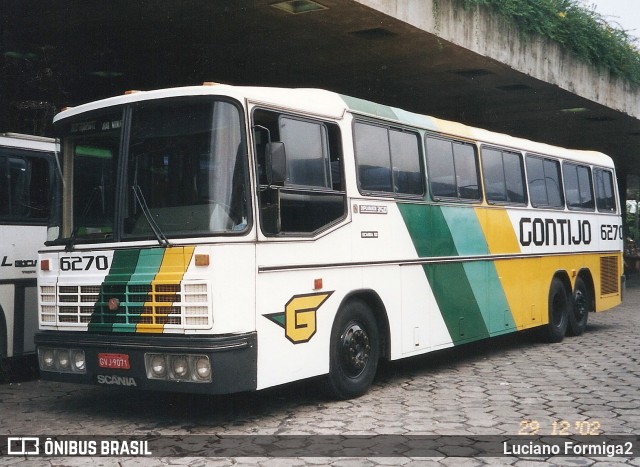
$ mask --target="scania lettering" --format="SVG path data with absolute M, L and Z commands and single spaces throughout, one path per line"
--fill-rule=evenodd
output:
M 97 382 L 100 384 L 114 385 L 127 386 L 137 386 L 134 378 L 130 377 L 119 376 L 101 375 L 97 375 Z
M 40 251 L 38 272 L 40 332 L 36 335 L 42 380 L 134 387 L 138 389 L 217 394 L 252 391 L 320 375 L 335 398 L 352 398 L 367 392 L 381 360 L 395 360 L 533 328 L 548 342 L 584 333 L 589 314 L 613 308 L 622 301 L 622 257 L 621 220 L 615 168 L 610 157 L 597 152 L 572 150 L 519 139 L 322 90 L 205 85 L 134 93 L 89 103 L 62 112 L 53 119 L 61 145 L 61 169 L 64 180 L 54 198 L 61 207 L 51 219 L 46 246 Z

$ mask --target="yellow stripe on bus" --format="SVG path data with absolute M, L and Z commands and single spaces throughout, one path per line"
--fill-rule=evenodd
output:
M 620 292 L 609 294 L 601 294 L 600 261 L 602 256 L 608 256 L 601 253 L 591 254 L 572 254 L 531 258 L 505 259 L 493 261 L 495 266 L 514 320 L 518 329 L 523 329 L 548 323 L 548 291 L 553 277 L 559 271 L 566 271 L 573 289 L 576 278 L 581 269 L 591 271 L 595 291 L 596 309 L 602 311 L 611 308 L 620 302 Z
M 180 284 L 189 265 L 194 252 L 195 247 L 191 246 L 184 247 L 166 248 L 159 270 L 151 284 L 153 296 L 155 298 L 158 285 L 173 285 Z M 140 323 L 136 325 L 136 332 L 141 333 L 156 333 L 163 332 L 164 328 L 164 324 L 150 324 Z M 144 307 L 152 309 L 152 314 L 157 317 L 159 315 L 166 316 L 166 314 L 157 312 L 157 307 L 171 307 L 175 304 L 171 302 L 158 302 L 154 300 L 150 302 L 145 302 Z
M 520 246 L 506 209 L 487 208 L 477 207 L 475 211 L 487 243 L 490 254 L 497 254 L 520 253 Z

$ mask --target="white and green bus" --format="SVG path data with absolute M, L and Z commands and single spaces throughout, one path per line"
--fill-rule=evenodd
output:
M 363 395 L 373 380 L 380 359 L 394 360 L 536 327 L 553 343 L 585 331 L 589 312 L 609 309 L 620 303 L 622 291 L 622 228 L 614 165 L 607 155 L 539 144 L 321 90 L 208 85 L 132 93 L 64 110 L 54 120 L 60 138 L 64 181 L 60 214 L 52 218 L 46 247 L 40 253 L 38 355 L 43 379 L 186 392 L 221 393 L 256 390 L 324 374 L 329 388 L 339 399 Z
M 54 174 L 56 145 L 53 139 L 35 136 L 11 133 L 0 133 L 0 381 L 7 380 L 12 374 L 24 376 L 29 375 L 32 366 L 36 371 L 35 358 L 36 350 L 34 336 L 38 329 L 36 274 L 38 250 L 43 247 L 45 242 Z

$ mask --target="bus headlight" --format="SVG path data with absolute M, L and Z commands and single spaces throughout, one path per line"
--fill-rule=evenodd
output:
M 54 353 L 53 349 L 39 349 L 40 357 L 40 365 L 42 369 L 53 369 L 55 362 L 54 357 Z
M 70 365 L 70 362 L 69 351 L 65 349 L 58 349 L 56 353 L 56 365 L 59 369 L 63 371 L 68 369 Z
M 171 367 L 174 375 L 179 379 L 185 379 L 187 376 L 189 371 L 188 362 L 186 356 L 180 355 L 176 355 L 171 357 Z
M 79 372 L 85 370 L 85 355 L 84 351 L 80 350 L 71 350 L 71 360 L 73 364 L 73 370 Z
M 165 360 L 164 355 L 160 355 L 156 354 L 151 357 L 150 364 L 151 370 L 154 375 L 159 377 L 163 377 L 166 372 L 166 364 Z
M 195 365 L 196 369 L 196 373 L 199 379 L 206 380 L 210 379 L 211 373 L 211 368 L 210 363 L 208 357 L 205 356 L 197 358 Z
M 39 347 L 38 352 L 39 368 L 44 371 L 55 371 L 65 373 L 86 373 L 86 364 L 85 351 L 78 349 L 53 348 Z
M 147 379 L 158 380 L 203 383 L 210 382 L 212 372 L 211 363 L 209 357 L 205 355 L 191 354 L 174 354 L 148 353 L 144 355 Z

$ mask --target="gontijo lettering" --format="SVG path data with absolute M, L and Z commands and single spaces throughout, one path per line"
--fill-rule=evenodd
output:
M 520 241 L 521 245 L 526 246 L 533 244 L 537 246 L 563 245 L 589 245 L 592 239 L 591 226 L 590 222 L 586 220 L 571 221 L 570 219 L 534 218 L 523 217 L 519 222 L 520 230 Z

